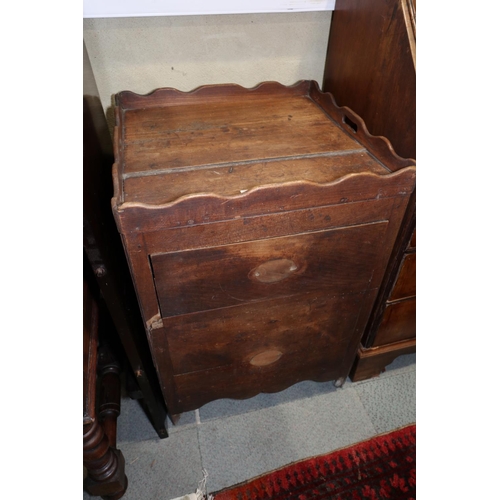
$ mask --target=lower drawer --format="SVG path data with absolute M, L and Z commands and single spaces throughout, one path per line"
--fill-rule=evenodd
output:
M 416 294 L 416 253 L 411 253 L 405 255 L 399 271 L 398 277 L 390 296 L 389 300 L 393 301 L 417 295 Z
M 153 254 L 150 258 L 160 310 L 163 318 L 234 306 L 261 300 L 270 300 L 318 290 L 328 290 L 338 294 L 362 292 L 369 287 L 381 259 L 388 225 L 387 221 L 337 228 L 198 249 Z M 170 238 L 175 239 L 175 231 Z
M 150 339 L 156 359 L 168 357 L 168 369 L 159 370 L 170 411 L 176 413 L 193 410 L 212 400 L 220 398 L 247 398 L 262 392 L 276 392 L 302 380 L 326 381 L 346 377 L 354 359 L 357 343 L 366 319 L 360 312 L 375 295 L 374 291 L 349 295 L 330 295 L 326 293 L 310 293 L 216 310 L 163 319 L 163 328 L 154 331 Z
M 400 341 L 412 339 L 416 337 L 416 297 L 403 301 L 387 305 L 384 313 L 383 318 L 372 347 L 382 346 L 388 344 Z

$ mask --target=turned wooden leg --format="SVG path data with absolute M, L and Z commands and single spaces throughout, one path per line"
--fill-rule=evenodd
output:
M 125 474 L 125 462 L 122 453 L 115 449 L 116 443 L 116 420 L 120 412 L 120 388 L 119 367 L 110 352 L 103 347 L 98 354 L 99 332 L 99 307 L 91 288 L 84 274 L 83 291 L 83 376 L 83 446 L 84 486 L 91 495 L 99 496 L 108 500 L 117 500 L 123 496 L 127 487 L 127 478 Z M 101 371 L 100 404 L 97 403 L 97 371 Z M 97 416 L 96 406 L 100 408 Z M 100 415 L 102 422 L 98 419 Z
M 100 384 L 99 407 L 99 419 L 102 425 L 111 447 L 116 448 L 117 419 L 120 414 L 121 388 L 120 373 L 119 365 L 112 353 L 106 345 L 102 345 L 99 350 L 99 355 L 98 368 Z
M 88 475 L 85 481 L 85 485 L 89 494 L 99 496 L 111 500 L 116 500 L 122 497 L 126 490 L 128 482 L 124 470 L 125 463 L 122 453 L 118 450 L 112 448 L 102 426 L 97 420 L 90 424 L 84 425 L 83 434 L 83 459 Z

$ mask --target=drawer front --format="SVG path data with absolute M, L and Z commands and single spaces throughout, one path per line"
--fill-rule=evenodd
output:
M 412 339 L 416 337 L 416 299 L 414 298 L 387 305 L 382 320 L 372 347 L 382 346 L 400 341 Z
M 295 296 L 165 319 L 162 328 L 152 333 L 151 341 L 156 359 L 169 358 L 170 373 L 159 373 L 164 385 L 173 380 L 168 403 L 174 413 L 193 410 L 212 400 L 222 398 L 247 398 L 262 392 L 276 392 L 303 380 L 325 381 L 347 376 L 355 356 L 357 345 L 369 312 L 363 305 L 374 300 L 376 294 L 372 291 L 365 293 L 346 295 L 308 293 Z
M 356 325 L 360 296 L 335 296 L 312 293 L 237 306 L 224 309 L 193 314 L 163 320 L 167 337 L 168 349 L 171 354 L 174 375 L 210 369 L 225 365 L 244 364 L 259 366 L 280 362 L 288 363 L 287 359 L 296 355 L 298 365 L 306 361 L 315 364 L 321 361 L 338 361 L 336 357 L 344 354 L 342 347 L 344 342 L 350 340 L 349 333 L 353 332 Z
M 389 301 L 393 301 L 416 296 L 416 253 L 405 255 L 396 282 L 389 298 Z
M 151 261 L 162 318 L 222 308 L 258 301 L 291 296 L 303 293 L 321 291 L 338 294 L 362 292 L 369 287 L 375 288 L 378 284 L 370 283 L 374 270 L 378 264 L 388 223 L 384 221 L 376 223 L 268 239 L 209 248 L 152 255 Z

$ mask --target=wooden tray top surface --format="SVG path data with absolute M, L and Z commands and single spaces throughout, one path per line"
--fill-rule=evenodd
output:
M 138 95 L 128 91 L 119 93 L 116 98 L 115 157 L 115 194 L 120 204 L 141 204 L 157 206 L 172 203 L 188 195 L 207 193 L 225 197 L 239 196 L 257 187 L 303 181 L 318 184 L 327 184 L 347 175 L 361 172 L 383 175 L 413 163 L 401 162 L 385 139 L 371 137 L 360 118 L 347 108 L 338 108 L 331 95 L 322 93 L 315 82 L 303 81 L 289 88 L 275 82 L 267 82 L 253 89 L 246 89 L 237 85 L 221 85 L 205 86 L 187 93 L 171 89 L 160 89 L 148 95 Z M 344 123 L 347 112 L 350 124 Z M 376 154 L 382 149 L 384 154 Z

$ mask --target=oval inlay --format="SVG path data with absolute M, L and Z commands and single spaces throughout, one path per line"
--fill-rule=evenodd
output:
M 277 361 L 281 357 L 283 353 L 277 350 L 269 350 L 260 353 L 255 356 L 250 360 L 250 364 L 257 366 L 265 366 L 273 363 Z
M 251 271 L 249 276 L 253 279 L 263 283 L 275 283 L 290 277 L 298 268 L 294 262 L 288 259 L 276 259 L 263 263 Z

